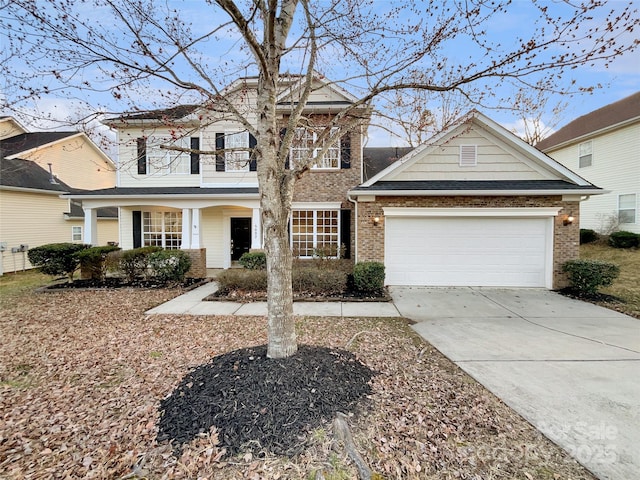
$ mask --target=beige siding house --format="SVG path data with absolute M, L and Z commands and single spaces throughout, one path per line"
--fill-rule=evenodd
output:
M 0 273 L 11 272 L 32 268 L 27 258 L 26 249 L 48 243 L 67 242 L 83 242 L 84 212 L 80 205 L 60 196 L 78 189 L 104 188 L 115 184 L 115 166 L 108 157 L 83 134 L 75 132 L 38 132 L 30 133 L 11 117 L 0 118 L 1 175 L 0 180 Z M 118 241 L 118 218 L 116 209 L 100 210 L 96 218 L 101 230 L 95 243 L 102 245 Z
M 593 197 L 581 204 L 580 227 L 592 229 L 602 233 L 609 233 L 614 229 L 624 230 L 640 233 L 640 92 L 594 111 L 575 120 L 540 142 L 536 146 L 560 163 L 578 173 L 585 178 L 609 192 Z

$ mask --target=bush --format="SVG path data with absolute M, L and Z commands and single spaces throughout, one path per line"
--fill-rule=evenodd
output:
M 80 251 L 89 248 L 91 245 L 70 243 L 55 243 L 32 248 L 28 250 L 27 255 L 31 264 L 39 268 L 41 272 L 49 275 L 56 276 L 67 275 L 69 282 L 73 282 L 73 276 L 79 265 L 80 261 L 76 254 Z
M 115 246 L 97 246 L 95 247 L 91 247 L 76 253 L 79 260 L 80 267 L 82 272 L 89 276 L 89 278 L 96 280 L 103 280 L 105 276 L 107 267 L 106 259 L 109 253 L 120 250 L 120 248 Z
M 266 270 L 266 254 L 263 252 L 248 252 L 243 254 L 239 260 L 239 263 L 245 268 L 251 270 Z
M 620 269 L 618 265 L 612 263 L 593 260 L 571 260 L 563 263 L 563 271 L 567 273 L 572 286 L 577 289 L 580 293 L 589 294 L 595 294 L 600 287 L 610 286 L 620 273 Z
M 221 294 L 226 294 L 234 290 L 257 291 L 266 291 L 267 287 L 267 274 L 266 270 L 227 269 L 221 272 L 215 277 L 219 285 L 219 290 Z
M 347 285 L 347 273 L 337 270 L 320 269 L 311 267 L 306 268 L 300 268 L 292 270 L 292 285 L 294 292 L 299 292 L 330 295 L 343 293 L 346 289 Z
M 355 290 L 358 292 L 366 294 L 382 294 L 384 289 L 385 268 L 383 264 L 379 262 L 359 262 L 355 264 L 353 272 L 353 282 Z
M 629 248 L 638 247 L 640 242 L 640 235 L 636 234 L 632 232 L 624 231 L 619 231 L 611 234 L 609 238 L 609 245 L 615 248 Z
M 148 258 L 150 267 L 155 278 L 165 282 L 180 282 L 184 280 L 186 274 L 189 270 L 191 266 L 191 257 L 185 252 L 181 250 L 161 250 L 150 254 Z
M 149 256 L 153 253 L 162 250 L 162 247 L 152 246 L 147 246 L 124 251 L 122 253 L 119 266 L 127 278 L 128 282 L 132 282 L 139 278 L 143 278 L 147 276 L 149 265 Z
M 594 230 L 590 229 L 580 229 L 580 244 L 585 244 L 594 242 L 598 240 L 599 236 Z

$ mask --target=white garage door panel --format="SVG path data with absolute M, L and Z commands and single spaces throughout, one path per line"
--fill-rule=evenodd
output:
M 386 219 L 385 242 L 386 283 L 394 285 L 467 286 L 501 286 L 544 287 L 546 278 L 548 219 L 538 218 L 396 218 L 391 217 Z

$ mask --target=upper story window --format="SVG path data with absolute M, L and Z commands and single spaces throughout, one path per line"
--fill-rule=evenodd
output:
M 625 223 L 632 224 L 636 223 L 636 194 L 624 194 L 618 196 L 618 218 L 620 223 Z
M 185 174 L 199 174 L 199 155 L 196 153 L 190 153 L 189 149 L 199 150 L 199 137 L 175 139 L 169 137 L 153 136 L 141 137 L 137 139 L 137 170 L 138 174 L 142 175 L 154 173 Z M 187 149 L 187 151 L 174 150 L 165 148 L 162 146 L 175 146 L 180 148 Z
M 340 142 L 336 142 L 330 146 L 324 155 L 320 156 L 320 154 L 325 145 L 325 142 L 317 143 L 319 135 L 317 132 L 304 128 L 296 128 L 292 144 L 290 157 L 294 165 L 298 165 L 310 158 L 313 159 L 312 169 L 340 169 L 341 153 Z M 331 128 L 331 136 L 337 132 L 337 128 Z
M 587 141 L 589 142 L 584 142 L 579 145 L 579 168 L 587 167 L 592 165 L 592 141 Z
M 249 159 L 250 159 L 249 146 L 249 134 L 246 130 L 242 132 L 238 132 L 226 133 L 225 138 L 225 165 L 225 171 L 230 172 L 245 172 L 250 170 Z M 236 151 L 232 149 L 245 149 Z

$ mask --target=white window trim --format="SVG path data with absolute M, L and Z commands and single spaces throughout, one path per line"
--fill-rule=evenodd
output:
M 621 210 L 630 211 L 632 210 L 634 215 L 634 222 L 620 222 L 621 224 L 628 225 L 634 225 L 638 223 L 638 211 L 637 204 L 638 198 L 637 194 L 633 193 L 628 193 L 624 194 L 619 194 L 617 198 L 617 205 L 618 219 L 620 218 L 620 214 Z M 633 207 L 621 209 L 620 200 L 622 196 L 634 196 L 634 202 Z
M 145 240 L 145 234 L 161 234 L 161 247 L 164 249 L 180 249 L 183 237 L 182 226 L 182 211 L 172 211 L 146 210 L 142 212 L 142 221 L 141 230 L 142 239 L 141 239 L 143 246 L 147 246 Z M 175 234 L 179 232 L 168 232 L 166 229 L 166 213 L 176 213 L 179 219 L 178 225 L 180 225 L 179 240 L 176 246 L 167 247 L 167 234 Z M 159 232 L 150 232 L 145 229 L 145 214 L 152 214 L 155 213 L 161 213 L 161 228 Z
M 186 152 L 162 149 L 161 145 L 173 145 L 185 148 L 190 148 L 190 137 L 185 137 L 173 139 L 169 136 L 152 135 L 147 138 L 147 175 L 155 172 L 172 175 L 191 175 L 190 153 Z M 182 169 L 187 171 L 173 171 L 173 169 L 178 163 L 182 165 Z
M 83 240 L 83 227 L 81 226 L 72 226 L 71 229 L 71 241 L 74 242 L 82 242 Z M 79 229 L 79 234 L 80 238 L 78 239 L 74 239 L 75 235 L 74 231 L 75 229 Z
M 340 209 L 314 208 L 292 208 L 292 214 L 290 222 L 290 243 L 292 250 L 294 247 L 293 217 L 293 213 L 296 211 L 313 211 L 313 231 L 312 235 L 313 239 L 312 242 L 314 252 L 318 247 L 318 232 L 317 230 L 318 212 L 323 212 L 330 211 L 336 213 L 336 224 L 337 228 L 336 239 L 336 249 L 337 255 L 329 258 L 338 258 L 340 254 L 341 227 L 340 222 Z M 297 258 L 305 259 L 309 259 L 313 258 L 313 255 L 301 255 Z
M 250 172 L 250 154 L 248 149 L 249 147 L 249 133 L 247 130 L 241 131 L 234 130 L 232 131 L 225 131 L 225 149 L 230 148 L 247 148 L 247 151 L 225 151 L 224 155 L 225 161 L 225 172 L 236 173 Z M 242 145 L 230 145 L 229 140 L 239 138 L 242 134 Z M 231 168 L 232 166 L 236 166 L 239 164 L 243 164 L 241 168 Z M 233 160 L 233 156 L 242 157 L 238 159 Z
M 593 150 L 593 143 L 591 140 L 587 140 L 589 141 L 582 142 L 578 144 L 578 168 L 582 169 L 583 168 L 587 168 L 592 166 L 593 164 L 594 153 Z M 581 147 L 584 145 L 589 145 L 589 149 L 590 153 L 582 155 L 581 152 Z M 584 157 L 588 157 L 586 156 L 590 156 L 589 164 L 587 165 L 582 166 L 581 163 L 581 159 Z
M 328 152 L 333 149 L 337 150 L 336 166 L 318 166 L 314 164 L 311 165 L 310 169 L 314 171 L 329 171 L 340 170 L 341 166 L 341 153 L 340 138 L 330 146 Z M 322 151 L 323 145 L 314 147 L 310 158 L 314 159 L 318 158 L 319 153 Z M 290 156 L 292 163 L 295 159 L 293 154 L 294 150 L 312 150 L 308 148 L 295 148 L 292 142 L 290 149 Z M 315 144 L 318 140 L 318 134 L 316 131 L 312 131 L 312 143 Z M 338 131 L 338 127 L 332 127 L 331 129 L 330 136 L 334 135 Z M 307 133 L 308 129 L 301 127 L 297 127 L 295 131 L 303 131 Z M 295 142 L 295 135 L 294 140 Z

